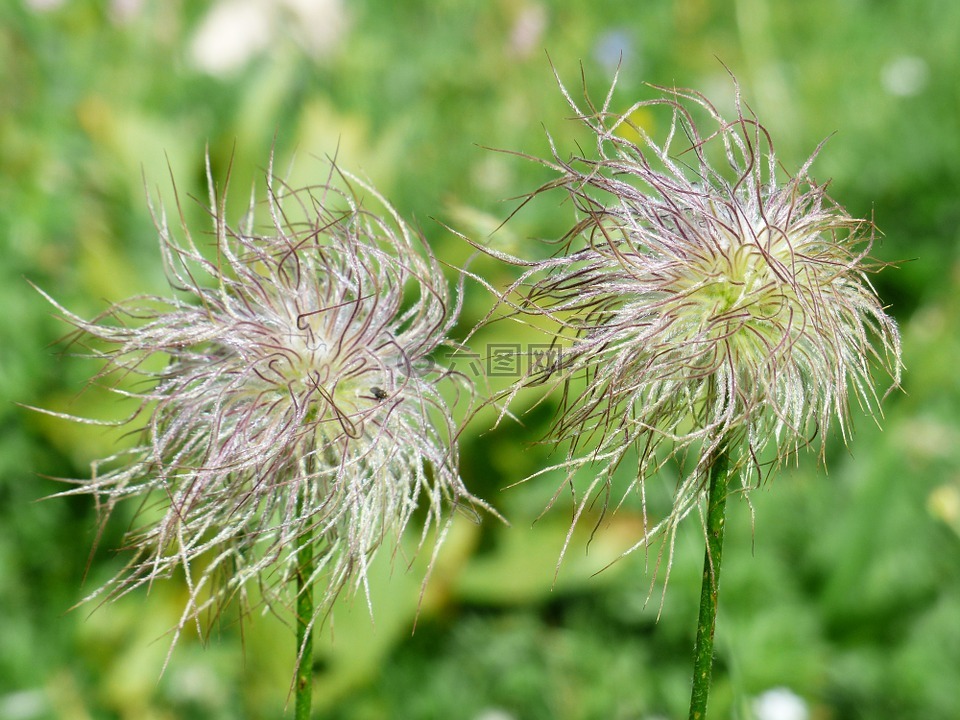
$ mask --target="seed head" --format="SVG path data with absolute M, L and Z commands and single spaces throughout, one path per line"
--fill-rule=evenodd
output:
M 119 424 L 141 432 L 140 444 L 93 464 L 93 476 L 63 494 L 91 494 L 99 501 L 104 522 L 122 499 L 141 498 L 142 510 L 128 539 L 135 555 L 127 568 L 102 590 L 114 598 L 159 578 L 184 573 L 190 596 L 176 633 L 206 609 L 240 595 L 255 581 L 269 607 L 284 600 L 301 538 L 315 539 L 316 572 L 308 581 L 326 590 L 316 614 L 326 613 L 340 589 L 364 587 L 372 557 L 384 541 L 397 542 L 418 506 L 426 512 L 421 546 L 432 526 L 443 537 L 448 506 L 481 504 L 466 491 L 459 474 L 453 422 L 440 388 L 441 381 L 462 379 L 436 370 L 429 356 L 444 344 L 459 311 L 459 293 L 453 299 L 437 262 L 426 245 L 372 188 L 334 167 L 325 185 L 292 190 L 268 173 L 266 207 L 253 205 L 238 230 L 227 224 L 224 197 L 218 198 L 210 179 L 210 210 L 215 232 L 215 249 L 203 253 L 185 227 L 182 240 L 174 236 L 163 213 L 155 214 L 173 297 L 139 297 L 117 304 L 90 322 L 54 303 L 106 367 L 97 379 L 123 380 L 111 389 L 140 401 L 138 413 Z M 382 217 L 365 208 L 358 191 L 386 209 Z M 267 217 L 263 228 L 254 219 L 259 211 Z
M 577 517 L 599 487 L 606 487 L 631 447 L 639 451 L 639 471 L 630 486 L 644 492 L 644 480 L 672 456 L 700 458 L 682 471 L 670 514 L 651 527 L 637 548 L 662 529 L 671 532 L 703 495 L 706 468 L 720 445 L 735 449 L 734 466 L 759 468 L 765 453 L 781 461 L 818 435 L 822 439 L 835 418 L 846 441 L 850 430 L 848 403 L 851 395 L 868 414 L 880 412 L 870 369 L 877 364 L 900 383 L 900 340 L 895 322 L 887 316 L 866 275 L 876 267 L 867 259 L 875 233 L 872 223 L 851 217 L 807 174 L 816 153 L 791 178 L 779 168 L 768 133 L 742 103 L 737 89 L 735 117 L 728 121 L 701 93 L 656 87 L 661 94 L 615 115 L 608 110 L 613 90 L 599 110 L 587 100 L 586 112 L 563 90 L 576 115 L 596 136 L 596 158 L 578 157 L 545 161 L 559 176 L 533 194 L 560 187 L 569 193 L 578 218 L 553 257 L 533 263 L 499 255 L 527 269 L 508 293 L 520 292 L 521 300 L 508 301 L 517 315 L 552 319 L 564 362 L 525 379 L 512 389 L 539 382 L 562 391 L 561 407 L 551 437 L 568 443 L 569 454 L 561 466 L 572 474 L 583 465 L 601 469 L 579 501 Z M 669 120 L 660 144 L 634 118 L 662 119 Z

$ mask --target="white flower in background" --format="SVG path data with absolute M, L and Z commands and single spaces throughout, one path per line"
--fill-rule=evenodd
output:
M 56 10 L 65 4 L 65 0 L 25 0 L 25 4 L 28 9 L 37 12 L 46 12 Z
M 509 37 L 508 48 L 513 55 L 523 58 L 529 57 L 540 48 L 549 20 L 548 10 L 542 3 L 534 2 L 530 4 L 522 5 L 516 11 Z
M 288 37 L 294 38 L 309 55 L 316 58 L 328 56 L 336 49 L 348 26 L 347 17 L 342 0 L 222 0 L 210 9 L 195 32 L 190 45 L 191 59 L 197 68 L 212 75 L 224 76 L 239 70 L 249 61 Z
M 755 720 L 807 720 L 810 716 L 806 702 L 788 688 L 779 687 L 767 691 L 758 696 L 753 702 L 753 709 Z
M 885 90 L 892 95 L 900 97 L 908 97 L 917 95 L 925 89 L 929 79 L 929 68 L 927 63 L 923 58 L 909 55 L 902 55 L 892 59 L 881 68 L 881 81 Z

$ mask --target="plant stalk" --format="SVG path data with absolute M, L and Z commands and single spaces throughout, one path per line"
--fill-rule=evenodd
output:
M 311 623 L 314 613 L 312 577 L 315 566 L 312 530 L 307 530 L 297 540 L 297 571 L 296 575 L 297 593 L 296 609 L 298 658 L 296 667 L 295 692 L 295 720 L 310 720 L 312 700 L 313 632 Z M 298 501 L 303 504 L 302 498 Z
M 725 523 L 725 508 L 728 491 L 729 471 L 729 445 L 723 440 L 711 458 L 708 495 L 706 544 L 697 633 L 694 654 L 694 669 L 689 720 L 705 720 L 711 679 L 723 540 Z

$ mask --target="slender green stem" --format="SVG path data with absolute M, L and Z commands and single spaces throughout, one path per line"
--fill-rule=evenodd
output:
M 300 653 L 296 670 L 295 705 L 295 720 L 309 720 L 311 716 L 312 692 L 313 643 L 311 620 L 314 614 L 313 589 L 311 578 L 315 565 L 313 541 L 313 533 L 308 530 L 298 539 L 297 560 L 298 565 L 296 574 L 297 592 L 296 612 L 297 620 L 297 648 Z
M 707 535 L 698 624 L 694 655 L 694 669 L 689 720 L 705 720 L 711 678 L 720 575 L 725 519 L 725 512 L 729 475 L 729 449 L 726 442 L 722 442 L 711 458 L 709 481 L 707 516 Z

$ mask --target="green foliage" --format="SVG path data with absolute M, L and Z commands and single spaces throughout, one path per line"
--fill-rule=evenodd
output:
M 366 177 L 423 231 L 439 255 L 456 268 L 472 253 L 435 218 L 476 239 L 521 255 L 544 252 L 530 237 L 555 237 L 568 223 L 569 207 L 543 198 L 522 209 L 505 229 L 489 235 L 547 175 L 535 164 L 485 146 L 545 156 L 548 130 L 564 153 L 591 149 L 560 97 L 544 48 L 569 89 L 578 89 L 581 68 L 591 95 L 600 99 L 610 85 L 619 48 L 624 51 L 615 109 L 647 96 L 642 81 L 702 88 L 714 101 L 733 94 L 721 60 L 740 80 L 745 98 L 763 119 L 788 170 L 834 132 L 812 171 L 853 214 L 872 216 L 885 235 L 874 255 L 904 263 L 879 275 L 878 289 L 905 331 L 906 392 L 889 396 L 882 432 L 861 416 L 850 448 L 831 443 L 825 473 L 812 455 L 766 481 L 751 503 L 730 502 L 711 709 L 716 717 L 750 718 L 751 697 L 782 685 L 806 699 L 813 717 L 946 720 L 955 717 L 960 660 L 960 386 L 955 365 L 960 352 L 959 91 L 954 43 L 960 7 L 944 0 L 832 3 L 704 2 L 345 2 L 341 37 L 323 49 L 309 45 L 308 24 L 277 8 L 269 42 L 234 71 L 215 77 L 198 68 L 193 44 L 211 6 L 205 3 L 106 3 L 66 0 L 51 10 L 19 0 L 0 7 L 0 308 L 0 718 L 277 718 L 287 703 L 294 634 L 286 618 L 223 616 L 177 648 L 157 683 L 185 589 L 174 581 L 101 608 L 68 609 L 121 566 L 122 516 L 97 541 L 94 507 L 82 500 L 37 500 L 63 487 L 46 476 L 77 477 L 115 438 L 30 413 L 15 402 L 104 417 L 112 414 L 96 390 L 82 391 L 92 367 L 53 342 L 66 331 L 27 280 L 54 292 L 67 307 L 91 316 L 122 297 L 165 288 L 143 183 L 175 212 L 169 178 L 175 177 L 185 216 L 203 243 L 203 165 L 205 146 L 220 180 L 229 165 L 237 215 L 274 148 L 278 170 L 294 184 L 312 181 L 325 154 Z M 678 718 L 686 712 L 703 534 L 694 521 L 681 535 L 663 609 L 656 553 L 638 554 L 594 575 L 634 539 L 640 520 L 633 504 L 575 537 L 558 572 L 555 564 L 567 530 L 566 499 L 535 524 L 560 479 L 550 476 L 508 488 L 555 455 L 535 443 L 552 417 L 549 406 L 487 434 L 493 414 L 481 414 L 463 437 L 464 473 L 472 491 L 494 503 L 514 525 L 458 523 L 421 600 L 423 563 L 384 565 L 373 585 L 373 626 L 362 597 L 342 602 L 317 649 L 317 714 L 339 718 L 539 718 Z M 465 329 L 488 310 L 490 295 L 471 282 L 464 312 Z M 529 342 L 518 327 L 505 322 L 471 345 Z M 501 288 L 510 274 L 487 258 L 470 266 Z

